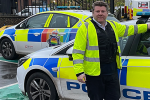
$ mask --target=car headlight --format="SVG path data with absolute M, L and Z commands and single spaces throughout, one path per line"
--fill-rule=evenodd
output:
M 18 60 L 18 66 L 20 66 L 30 58 L 31 57 L 26 56 L 21 58 Z

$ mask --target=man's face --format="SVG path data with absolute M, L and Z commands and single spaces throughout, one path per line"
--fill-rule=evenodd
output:
M 108 15 L 108 11 L 107 11 L 105 6 L 95 6 L 94 11 L 92 12 L 94 19 L 98 22 L 102 24 L 103 22 L 104 24 Z

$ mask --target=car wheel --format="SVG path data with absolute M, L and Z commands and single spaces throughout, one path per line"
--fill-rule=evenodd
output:
M 6 38 L 2 40 L 0 45 L 1 51 L 2 56 L 6 59 L 11 60 L 17 58 L 18 56 L 15 51 L 13 44 L 8 38 Z
M 30 100 L 56 100 L 57 98 L 57 93 L 54 85 L 51 79 L 46 75 L 40 72 L 35 72 L 37 73 L 32 74 L 29 78 L 27 82 L 26 89 L 29 99 Z

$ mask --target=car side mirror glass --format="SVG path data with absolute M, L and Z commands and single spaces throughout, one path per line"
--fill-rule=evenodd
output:
M 21 29 L 25 29 L 25 23 L 21 23 L 20 26 Z

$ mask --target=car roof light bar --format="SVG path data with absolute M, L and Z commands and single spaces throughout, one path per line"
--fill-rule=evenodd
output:
M 150 12 L 137 12 L 136 15 L 139 16 L 150 16 Z

